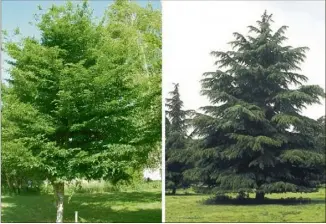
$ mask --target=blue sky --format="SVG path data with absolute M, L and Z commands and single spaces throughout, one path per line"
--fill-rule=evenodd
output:
M 53 4 L 57 5 L 61 5 L 66 3 L 66 1 L 28 1 L 6 0 L 2 2 L 2 19 L 1 17 L 2 25 L 2 29 L 10 32 L 18 27 L 23 36 L 38 36 L 39 34 L 38 30 L 33 26 L 28 23 L 30 22 L 34 22 L 33 14 L 38 13 L 38 4 L 44 9 L 50 8 Z M 97 0 L 98 1 L 90 0 L 90 4 L 94 11 L 94 15 L 97 17 L 101 17 L 106 9 L 113 1 Z M 161 5 L 160 1 L 156 0 L 157 1 L 150 1 L 155 9 L 161 9 Z M 138 0 L 137 3 L 145 7 L 149 1 L 147 0 Z M 7 78 L 8 76 L 5 71 L 2 72 L 3 78 Z M 3 59 L 6 59 L 6 55 L 3 54 Z
M 19 27 L 21 32 L 25 35 L 33 35 L 37 32 L 35 28 L 30 26 L 29 22 L 33 21 L 33 14 L 37 12 L 38 5 L 42 6 L 43 9 L 49 8 L 53 4 L 60 5 L 65 4 L 66 1 L 25 1 L 7 0 L 2 2 L 2 28 L 9 31 Z M 100 17 L 109 4 L 110 4 L 114 1 L 96 0 L 98 1 L 89 1 L 91 6 L 94 10 L 94 16 Z M 162 7 L 159 1 L 151 1 L 154 8 L 159 9 Z M 147 0 L 138 0 L 139 1 L 135 1 L 144 7 L 148 2 Z

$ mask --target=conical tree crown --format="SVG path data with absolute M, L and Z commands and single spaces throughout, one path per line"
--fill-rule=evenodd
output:
M 171 98 L 166 99 L 166 109 L 167 107 L 166 115 L 167 115 L 165 123 L 166 137 L 166 142 L 165 146 L 166 150 L 166 189 L 173 189 L 172 192 L 175 193 L 177 187 L 185 186 L 185 182 L 183 176 L 183 171 L 187 168 L 184 157 L 188 138 L 187 133 L 187 117 L 190 113 L 190 111 L 183 110 L 183 102 L 181 99 L 179 91 L 179 84 L 174 84 L 174 89 L 170 92 Z
M 282 26 L 275 32 L 271 29 L 272 15 L 265 12 L 255 26 L 249 26 L 249 32 L 255 35 L 245 36 L 239 33 L 234 33 L 235 40 L 231 42 L 232 50 L 226 52 L 216 51 L 211 53 L 219 59 L 215 63 L 220 67 L 214 72 L 206 72 L 202 81 L 202 94 L 208 97 L 212 105 L 202 108 L 206 113 L 197 117 L 194 121 L 198 135 L 203 138 L 202 150 L 197 150 L 200 155 L 196 160 L 196 171 L 201 177 L 208 176 L 205 180 L 210 182 L 214 180 L 215 184 L 220 190 L 236 192 L 254 190 L 266 193 L 292 191 L 308 191 L 315 188 L 324 163 L 324 156 L 317 151 L 313 134 L 318 128 L 318 122 L 301 114 L 302 109 L 315 103 L 320 103 L 320 97 L 324 97 L 324 90 L 316 85 L 303 85 L 309 79 L 300 73 L 300 63 L 304 61 L 307 47 L 298 47 L 284 46 L 283 42 L 287 39 L 284 34 L 288 26 Z
M 177 83 L 178 84 L 174 84 L 174 90 L 170 92 L 171 98 L 166 99 L 166 106 L 168 110 L 166 112 L 167 115 L 170 120 L 170 131 L 175 132 L 185 133 L 186 132 L 186 128 L 184 120 L 185 120 L 187 112 L 182 109 L 183 107 L 183 102 L 180 97 L 179 90 L 179 84 Z

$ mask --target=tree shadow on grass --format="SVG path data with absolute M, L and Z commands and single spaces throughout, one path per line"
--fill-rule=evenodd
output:
M 83 201 L 87 200 L 87 202 L 106 202 L 109 200 L 117 202 L 133 202 L 144 203 L 151 202 L 159 200 L 161 200 L 161 193 L 159 192 L 114 192 L 112 193 L 98 193 L 86 194 L 88 193 L 82 194 L 77 194 L 73 196 L 72 201 Z
M 325 200 L 321 199 L 298 198 L 282 198 L 276 199 L 266 198 L 262 200 L 258 200 L 253 198 L 240 198 L 242 199 L 227 197 L 229 196 L 215 196 L 202 201 L 203 204 L 208 205 L 295 205 L 316 204 L 325 204 Z
M 124 223 L 157 223 L 161 222 L 161 209 L 156 208 L 137 209 L 139 208 L 125 209 L 126 208 L 120 209 L 121 208 L 116 209 L 98 204 L 80 204 L 77 206 L 71 206 L 75 209 L 67 209 L 66 213 L 66 217 L 74 217 L 74 210 L 78 210 L 79 216 L 81 222 L 94 223 L 104 222 L 109 223 L 123 222 Z M 66 220 L 72 222 L 74 220 Z
M 86 194 L 74 194 L 68 204 L 68 196 L 65 197 L 65 201 L 64 222 L 74 222 L 75 211 L 78 211 L 80 222 L 161 222 L 161 194 L 154 192 L 118 192 L 110 194 L 108 193 Z M 2 197 L 2 222 L 37 222 L 54 222 L 55 220 L 56 209 L 54 205 L 53 195 L 37 195 L 33 196 L 22 196 Z
M 187 196 L 197 196 L 204 195 L 206 194 L 191 193 L 179 193 L 173 194 L 169 193 L 165 193 L 166 196 L 174 196 L 178 197 Z

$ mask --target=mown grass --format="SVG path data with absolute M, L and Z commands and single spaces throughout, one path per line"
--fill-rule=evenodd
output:
M 104 222 L 108 223 L 113 222 L 161 222 L 161 190 L 160 183 L 154 182 L 146 184 L 142 184 L 143 189 L 131 189 L 127 191 L 123 191 L 95 193 L 77 193 L 72 196 L 68 204 L 69 195 L 65 195 L 64 222 L 75 222 L 74 217 L 75 211 L 78 211 L 80 222 Z M 36 195 L 2 196 L 2 222 L 23 222 L 27 223 L 32 222 L 55 222 L 56 209 L 54 206 L 53 195 L 49 194 L 44 195 Z
M 310 204 L 286 205 L 277 204 L 267 205 L 206 205 L 202 203 L 213 195 L 208 195 L 184 194 L 173 196 L 166 196 L 166 222 L 261 222 L 322 222 L 326 222 L 325 207 L 325 189 L 320 189 L 319 192 L 303 194 L 298 193 L 276 194 L 267 195 L 268 198 L 289 198 L 298 197 L 309 198 L 312 200 Z

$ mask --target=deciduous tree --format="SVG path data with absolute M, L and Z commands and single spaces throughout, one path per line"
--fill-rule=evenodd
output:
M 16 166 L 22 166 L 31 172 L 37 171 L 42 178 L 50 180 L 54 189 L 57 205 L 57 222 L 63 222 L 63 209 L 64 183 L 76 178 L 93 179 L 104 179 L 114 182 L 130 177 L 130 168 L 139 169 L 147 163 L 148 155 L 154 150 L 152 146 L 161 140 L 161 121 L 160 85 L 161 76 L 160 59 L 160 13 L 150 7 L 144 8 L 127 1 L 117 1 L 109 8 L 101 21 L 96 23 L 89 5 L 86 1 L 82 3 L 74 4 L 70 2 L 63 6 L 53 6 L 48 10 L 39 14 L 36 23 L 41 35 L 40 39 L 25 36 L 18 42 L 7 39 L 4 46 L 6 52 L 11 58 L 10 78 L 6 91 L 3 91 L 3 140 L 5 147 L 2 153 L 5 157 L 6 165 L 12 160 Z M 25 155 L 24 162 L 19 165 L 18 155 Z

